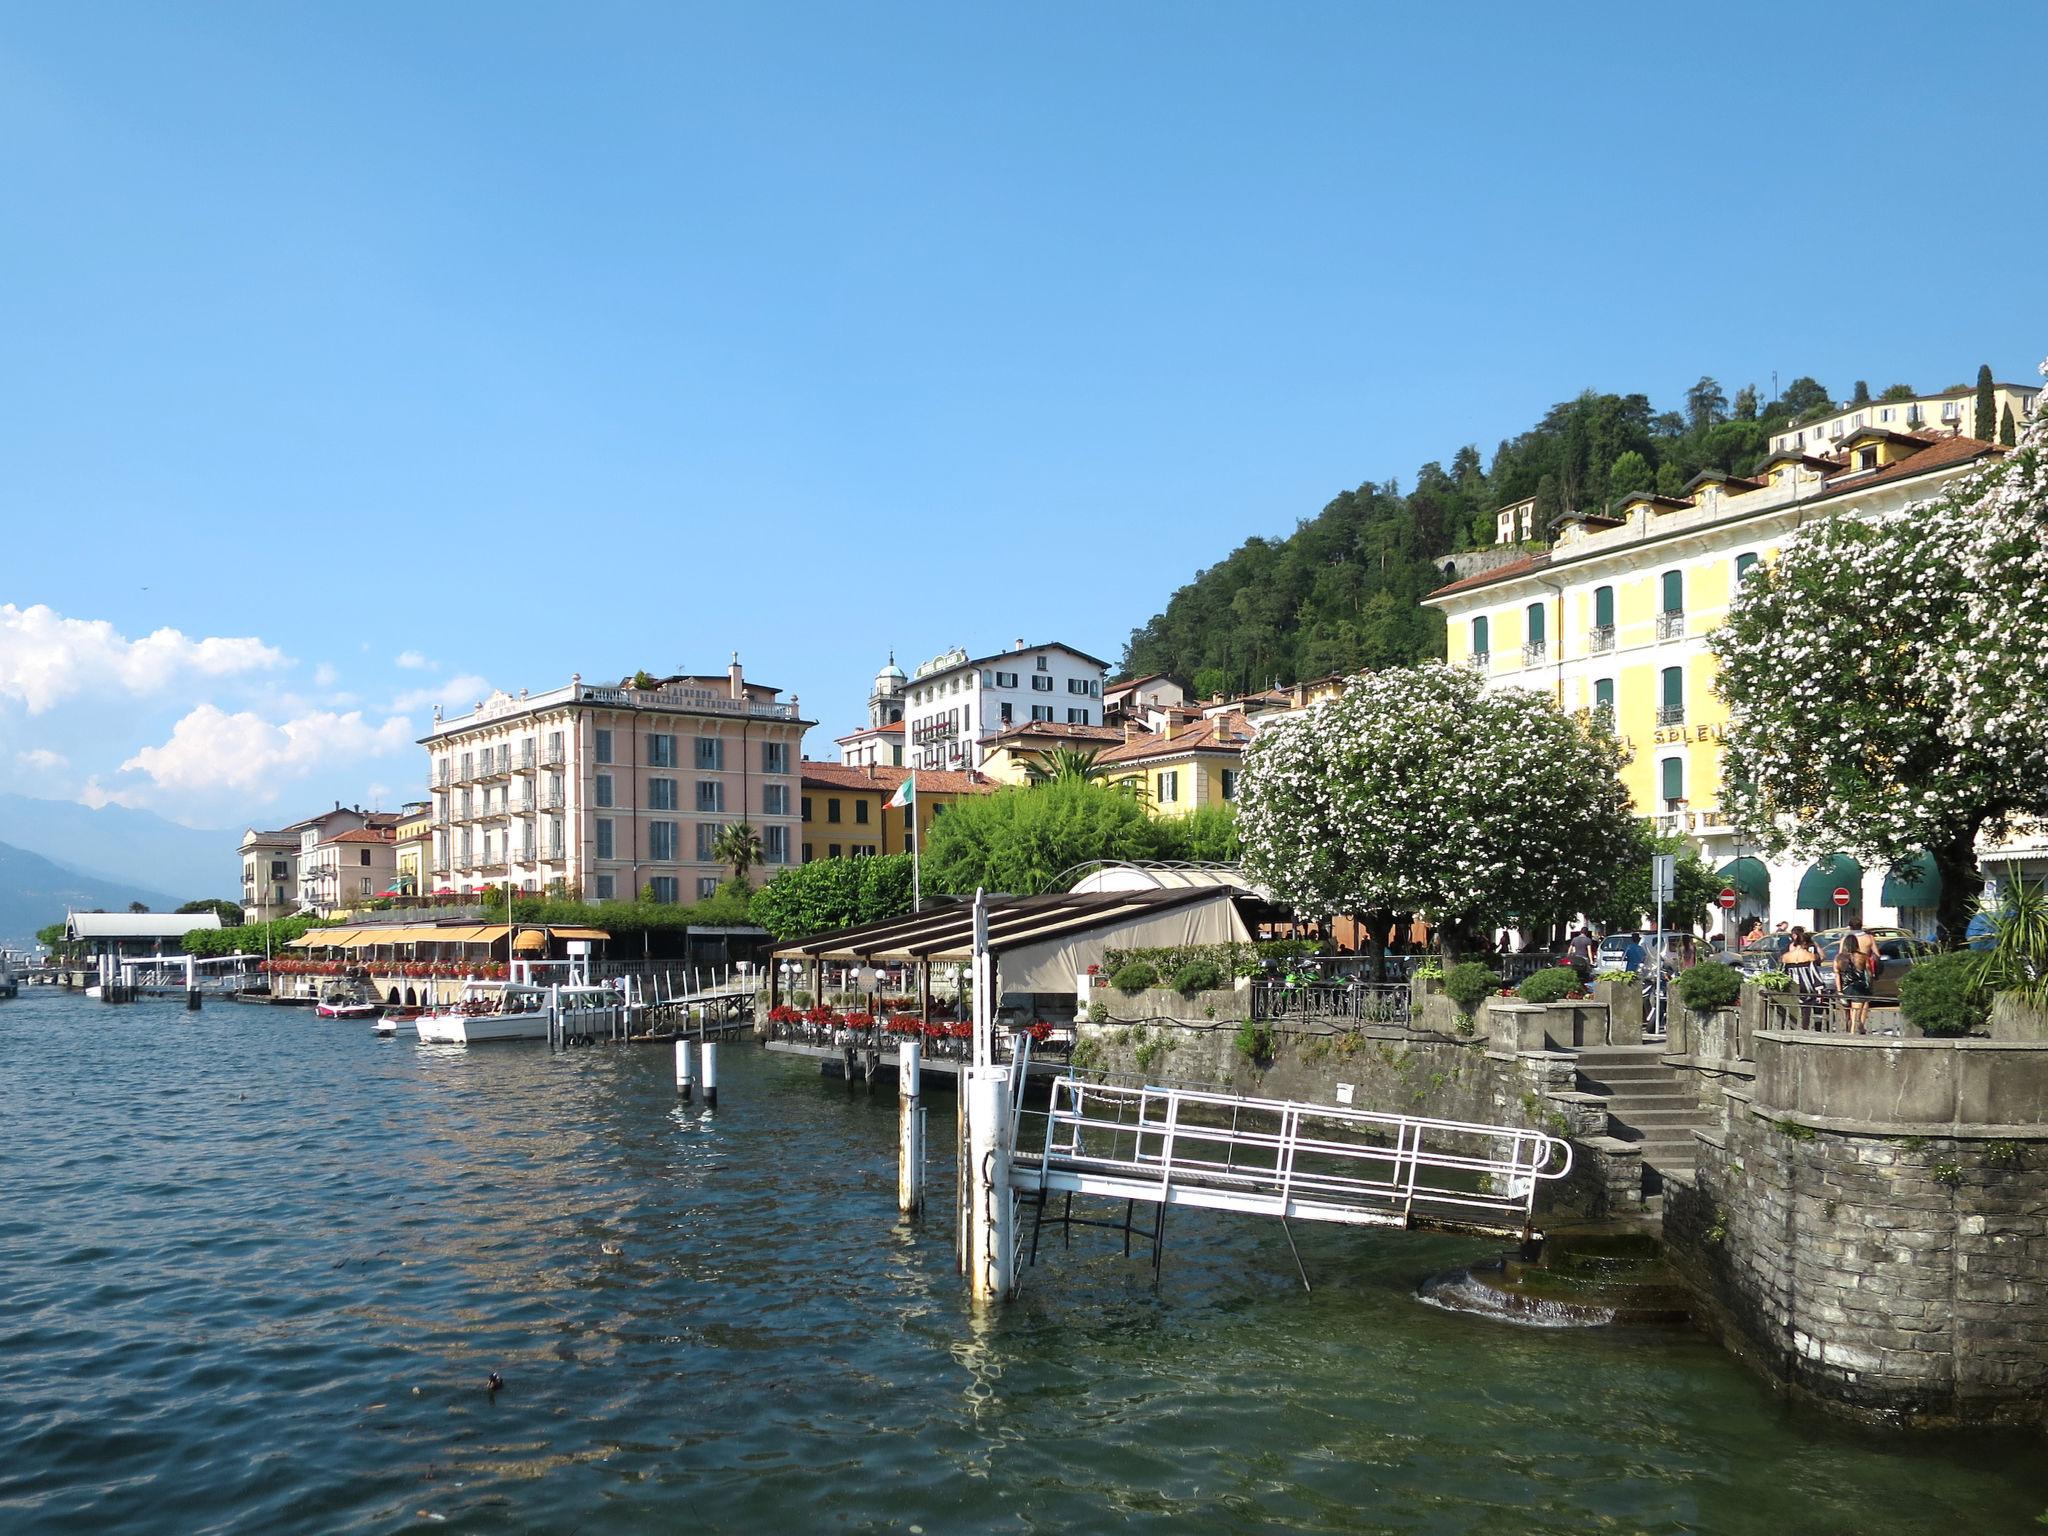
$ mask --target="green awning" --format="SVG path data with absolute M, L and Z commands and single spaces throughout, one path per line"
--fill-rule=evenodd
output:
M 1847 887 L 1852 895 L 1851 910 L 1858 906 L 1862 872 L 1860 864 L 1846 854 L 1835 854 L 1819 860 L 1802 876 L 1794 905 L 1802 909 L 1833 909 L 1833 890 L 1838 887 Z
M 1940 906 L 1941 880 L 1931 856 L 1923 852 L 1892 865 L 1884 879 L 1881 895 L 1882 904 L 1900 909 L 1930 909 Z
M 1744 856 L 1731 861 L 1719 870 L 1718 876 L 1740 896 L 1758 902 L 1768 902 L 1769 876 L 1765 865 L 1759 858 Z

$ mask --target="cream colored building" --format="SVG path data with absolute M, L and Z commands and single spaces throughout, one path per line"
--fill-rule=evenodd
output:
M 1830 459 L 1782 450 L 1752 480 L 1712 474 L 1697 477 L 1683 499 L 1637 494 L 1616 505 L 1613 516 L 1585 514 L 1565 519 L 1550 550 L 1443 586 L 1424 601 L 1446 614 L 1448 661 L 1477 669 L 1491 688 L 1525 688 L 1547 693 L 1567 709 L 1608 714 L 1631 754 L 1623 778 L 1640 813 L 1694 840 L 1739 894 L 1738 919 L 1757 915 L 1831 928 L 1840 920 L 1830 896 L 1837 884 L 1852 892 L 1851 912 L 1871 921 L 1925 927 L 1933 902 L 1914 869 L 1864 869 L 1853 860 L 1765 862 L 1722 815 L 1720 761 L 1728 713 L 1712 689 L 1717 667 L 1711 639 L 1745 573 L 1802 525 L 1823 517 L 1872 517 L 1922 501 L 2000 450 L 1973 438 L 1889 433 L 1866 428 L 1843 435 Z
M 242 866 L 242 904 L 245 924 L 267 922 L 297 912 L 299 833 L 292 830 L 265 831 L 249 827 L 242 836 L 240 847 Z
M 1906 400 L 1861 403 L 1772 436 L 1769 446 L 1772 452 L 1798 451 L 1816 454 L 1836 453 L 1848 435 L 1866 429 L 1907 433 L 1925 430 L 1967 436 L 1995 443 L 2002 414 L 2009 409 L 2016 424 L 2025 420 L 2040 392 L 2040 386 L 1994 383 L 1992 419 L 1985 423 L 1976 421 L 1976 391 L 1973 385 Z
M 421 895 L 432 889 L 429 884 L 432 847 L 433 807 L 431 800 L 406 803 L 402 808 L 396 830 L 396 875 L 394 888 L 409 896 Z
M 433 828 L 428 890 L 465 892 L 510 883 L 522 890 L 572 889 L 589 899 L 632 899 L 644 889 L 663 902 L 692 902 L 711 894 L 732 871 L 711 852 L 721 828 L 745 820 L 760 834 L 765 876 L 799 860 L 798 776 L 805 722 L 794 698 L 782 702 L 779 690 L 746 681 L 736 657 L 726 675 L 627 680 L 616 686 L 584 684 L 578 674 L 567 686 L 535 694 L 497 694 L 463 718 L 443 719 L 422 740 L 429 754 Z

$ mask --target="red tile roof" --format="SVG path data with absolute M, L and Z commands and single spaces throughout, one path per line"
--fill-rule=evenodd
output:
M 1024 745 L 1034 738 L 1068 741 L 1102 743 L 1118 742 L 1123 739 L 1121 731 L 1114 727 L 1076 724 L 1063 722 L 1037 721 L 1014 724 L 998 732 L 989 742 L 990 747 L 1001 745 Z
M 1251 738 L 1251 728 L 1242 713 L 1224 713 L 1177 728 L 1171 733 L 1136 733 L 1129 740 L 1100 753 L 1096 761 L 1102 764 L 1124 763 L 1201 753 L 1240 754 Z
M 805 788 L 869 791 L 892 794 L 912 770 L 894 765 L 850 765 L 806 761 L 801 764 L 801 781 Z M 987 793 L 1003 786 L 978 772 L 917 769 L 918 792 L 952 794 Z
M 1826 481 L 1818 499 L 1830 498 L 1880 484 L 1969 463 L 1974 460 L 2003 454 L 2006 450 L 1994 444 L 1970 437 L 1955 436 L 1940 438 L 1907 457 L 1875 470 L 1841 473 Z
M 1546 553 L 1537 553 L 1509 563 L 1459 579 L 1434 590 L 1430 595 L 1439 596 L 1512 578 L 1548 566 L 1550 556 Z
M 361 843 L 384 844 L 396 841 L 395 825 L 389 826 L 360 828 L 343 832 L 328 840 L 334 843 Z

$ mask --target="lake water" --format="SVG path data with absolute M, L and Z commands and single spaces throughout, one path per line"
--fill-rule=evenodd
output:
M 1850 1430 L 1783 1406 L 1714 1346 L 1688 1335 L 1523 1330 L 1423 1307 L 1413 1289 L 1423 1276 L 1489 1250 L 1462 1240 L 1296 1228 L 1315 1293 L 1303 1295 L 1278 1228 L 1249 1219 L 1175 1212 L 1161 1282 L 1101 1231 L 1050 1242 L 1018 1303 L 983 1321 L 964 1303 L 943 1213 L 908 1227 L 894 1214 L 894 1097 L 820 1080 L 814 1064 L 728 1045 L 716 1114 L 677 1106 L 664 1049 L 422 1048 L 292 1010 L 213 1004 L 196 1017 L 167 1002 L 111 1008 L 35 988 L 0 1012 L 0 1531 L 211 1532 L 1133 1531 L 1908 1533 L 2030 1530 L 2048 1502 L 2038 1438 L 1976 1435 L 1924 1440 Z M 932 1141 L 950 1145 L 951 1097 L 935 1094 Z

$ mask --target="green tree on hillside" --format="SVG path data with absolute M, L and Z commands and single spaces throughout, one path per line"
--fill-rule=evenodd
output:
M 1652 488 L 1655 477 L 1648 460 L 1639 452 L 1631 449 L 1615 460 L 1609 472 L 1608 489 L 1610 499 Z
M 1718 382 L 1709 376 L 1703 376 L 1686 392 L 1686 414 L 1689 426 L 1695 431 L 1702 431 L 1727 419 L 1729 401 Z
M 1871 403 L 1871 393 L 1867 381 L 1857 380 L 1854 384 L 1850 402 L 1851 406 Z
M 1761 413 L 1758 391 L 1754 385 L 1745 385 L 1740 388 L 1735 396 L 1732 413 L 1736 420 L 1751 421 L 1758 419 Z
M 1793 425 L 1831 413 L 1835 408 L 1834 400 L 1824 386 L 1810 376 L 1800 376 L 1788 385 L 1776 404 Z
M 1895 383 L 1886 387 L 1877 398 L 1880 403 L 1893 403 L 1915 399 L 1915 392 L 1909 384 Z
M 1996 409 L 1993 374 L 1988 364 L 1980 365 L 1977 376 L 1972 436 L 1989 441 L 1992 435 Z

